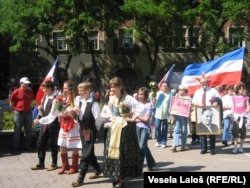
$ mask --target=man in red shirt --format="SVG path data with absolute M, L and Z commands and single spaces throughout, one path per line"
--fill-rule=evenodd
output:
M 32 110 L 32 101 L 35 100 L 34 94 L 29 85 L 31 83 L 27 77 L 24 77 L 20 79 L 20 87 L 16 89 L 11 93 L 10 100 L 10 105 L 13 109 L 14 113 L 14 131 L 12 144 L 12 148 L 11 152 L 16 155 L 19 151 L 20 141 L 20 137 L 22 126 L 24 126 L 24 138 L 25 136 L 24 148 L 25 152 L 30 150 L 32 133 L 32 125 L 33 121 Z

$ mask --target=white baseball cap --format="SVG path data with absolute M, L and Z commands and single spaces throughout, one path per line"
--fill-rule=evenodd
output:
M 180 89 L 187 90 L 188 90 L 188 87 L 184 85 L 179 85 L 179 89 L 182 90 Z
M 31 83 L 29 79 L 27 77 L 23 77 L 20 79 L 20 83 L 30 84 Z

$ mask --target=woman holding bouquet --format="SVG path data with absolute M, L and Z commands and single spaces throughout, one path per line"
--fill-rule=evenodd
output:
M 78 101 L 76 95 L 76 91 L 74 83 L 70 81 L 65 81 L 63 87 L 63 94 L 56 97 L 53 102 L 52 107 L 53 110 L 45 117 L 38 120 L 38 118 L 36 123 L 45 124 L 49 124 L 53 122 L 59 116 L 60 125 L 60 129 L 58 138 L 57 143 L 60 148 L 61 157 L 62 161 L 62 168 L 58 170 L 58 174 L 63 174 L 66 170 L 68 175 L 78 171 L 78 158 L 79 160 L 78 148 L 82 148 L 79 130 L 79 125 L 77 122 L 77 115 L 79 111 L 79 104 L 75 104 L 75 101 Z M 68 158 L 67 149 L 72 149 L 72 160 L 73 158 L 71 169 L 69 165 Z
M 78 149 L 82 147 L 80 135 L 79 130 L 79 125 L 77 120 L 78 116 L 79 108 L 79 103 L 75 104 L 77 100 L 77 96 L 76 98 L 77 92 L 74 83 L 70 81 L 65 81 L 63 87 L 63 96 L 62 101 L 60 98 L 56 106 L 60 108 L 55 110 L 60 112 L 61 106 L 62 105 L 63 105 L 63 109 L 61 113 L 60 114 L 60 124 L 61 128 L 60 128 L 58 140 L 58 144 L 60 147 L 61 156 L 62 162 L 62 168 L 58 170 L 58 174 L 63 174 L 66 170 L 68 174 L 72 174 L 78 172 L 78 166 L 79 156 Z M 68 157 L 67 149 L 71 149 L 72 151 L 72 164 L 71 169 L 69 164 Z

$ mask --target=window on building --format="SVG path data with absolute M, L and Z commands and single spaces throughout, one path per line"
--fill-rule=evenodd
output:
M 166 36 L 167 36 L 164 42 L 163 43 L 163 47 L 166 48 L 175 48 L 173 49 L 180 48 L 185 48 L 186 46 L 187 37 L 186 32 L 187 29 L 182 27 L 179 27 L 179 28 L 172 30 L 171 28 L 167 29 Z
M 173 48 L 174 46 L 174 39 L 172 33 L 168 33 L 167 36 L 165 44 L 166 49 L 167 48 Z
M 197 46 L 199 38 L 199 29 L 197 28 L 191 28 L 189 29 L 190 35 L 190 47 L 193 48 L 197 48 Z
M 64 33 L 62 32 L 53 32 L 53 43 L 56 49 L 56 50 L 61 51 L 67 50 L 66 37 Z
M 27 41 L 26 40 L 24 46 L 25 44 L 25 49 L 26 51 L 30 51 L 37 52 L 38 50 L 38 48 L 37 48 L 42 41 L 42 37 L 43 36 L 39 35 L 36 40 L 32 40 L 31 42 Z
M 87 37 L 87 42 L 86 40 L 85 42 L 86 38 L 82 38 L 80 42 L 80 45 L 82 49 L 85 53 L 90 53 L 90 50 L 96 51 L 100 50 L 100 43 L 99 36 L 99 32 L 95 30 L 91 30 L 93 31 L 83 31 L 85 32 L 84 35 L 85 36 Z
M 244 29 L 242 28 L 236 28 L 233 27 L 229 28 L 229 44 L 230 44 L 234 47 L 236 48 L 241 47 L 243 46 L 244 34 Z
M 175 34 L 175 46 L 178 48 L 185 48 L 186 46 L 186 37 L 187 39 L 186 32 L 186 28 L 179 27 L 176 31 Z
M 125 49 L 130 49 L 134 47 L 133 40 L 133 32 L 132 30 L 120 29 L 119 32 L 119 36 L 121 43 L 121 47 Z
M 99 42 L 98 31 L 94 31 L 90 33 L 89 38 L 88 36 L 89 41 L 93 48 L 93 50 L 99 50 Z

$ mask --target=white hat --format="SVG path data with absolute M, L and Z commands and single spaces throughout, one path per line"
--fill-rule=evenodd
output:
M 184 85 L 179 85 L 179 89 L 188 90 L 188 87 Z
M 20 83 L 30 84 L 31 83 L 27 77 L 24 77 L 20 79 Z

